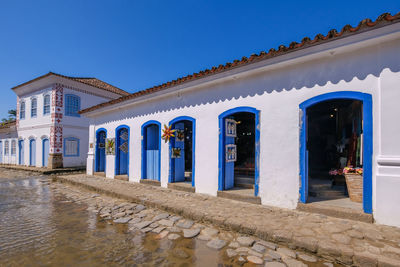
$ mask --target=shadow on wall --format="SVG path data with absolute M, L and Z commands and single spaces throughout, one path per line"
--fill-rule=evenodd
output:
M 174 110 L 221 102 L 228 100 L 251 97 L 257 95 L 269 94 L 274 91 L 279 92 L 284 91 L 299 90 L 303 88 L 310 88 L 324 86 L 329 83 L 333 84 L 337 84 L 342 81 L 348 83 L 355 79 L 364 80 L 369 76 L 380 77 L 381 73 L 386 69 L 394 73 L 400 72 L 400 53 L 397 52 L 400 45 L 400 40 L 377 47 L 360 49 L 355 52 L 336 55 L 328 56 L 300 64 L 292 65 L 242 78 L 232 79 L 210 85 L 199 86 L 198 89 L 187 92 L 176 92 L 174 98 L 170 97 L 161 98 L 156 101 L 143 102 L 135 107 L 134 109 L 118 110 L 118 118 L 116 119 L 115 112 L 111 114 L 103 115 L 95 120 L 96 124 L 110 123 L 112 122 L 135 117 L 139 117 Z

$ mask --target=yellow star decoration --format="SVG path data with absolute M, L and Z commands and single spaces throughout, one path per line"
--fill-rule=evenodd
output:
M 168 143 L 169 142 L 171 137 L 175 137 L 174 132 L 177 130 L 172 130 L 172 125 L 168 126 L 164 124 L 164 129 L 161 131 L 163 131 L 162 138 L 165 142 L 166 143 Z

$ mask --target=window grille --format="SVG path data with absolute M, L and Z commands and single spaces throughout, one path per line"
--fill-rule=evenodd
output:
M 16 142 L 17 141 L 13 140 L 11 142 L 11 155 L 16 155 Z
M 69 157 L 75 156 L 79 156 L 79 139 L 71 137 L 69 137 L 64 139 L 64 156 Z
M 50 95 L 46 95 L 45 94 L 44 99 L 43 114 L 45 115 L 50 114 Z
M 80 109 L 80 97 L 79 97 L 75 95 L 66 95 L 65 98 L 65 115 L 70 116 L 80 117 L 80 113 L 79 115 L 78 113 Z
M 37 100 L 36 98 L 32 98 L 31 103 L 31 117 L 36 117 L 37 115 Z
M 19 118 L 21 119 L 25 119 L 25 103 L 26 102 L 22 101 L 20 103 L 20 109 Z

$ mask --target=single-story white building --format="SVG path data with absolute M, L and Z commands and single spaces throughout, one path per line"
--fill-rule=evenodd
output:
M 87 174 L 101 173 L 110 178 L 120 178 L 135 182 L 152 180 L 164 187 L 179 183 L 197 192 L 216 196 L 226 191 L 251 192 L 253 198 L 265 205 L 294 209 L 301 203 L 316 202 L 323 200 L 346 201 L 354 203 L 362 212 L 373 215 L 377 223 L 400 226 L 400 151 L 399 124 L 400 106 L 400 13 L 395 15 L 383 14 L 376 21 L 364 20 L 356 27 L 346 26 L 339 32 L 331 30 L 326 36 L 319 34 L 313 39 L 305 38 L 299 43 L 294 42 L 285 46 L 222 65 L 92 107 L 82 110 L 82 114 L 90 119 Z

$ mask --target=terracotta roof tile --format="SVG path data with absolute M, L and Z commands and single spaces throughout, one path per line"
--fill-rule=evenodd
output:
M 29 81 L 21 84 L 12 88 L 13 89 L 15 89 L 33 82 L 49 76 L 52 75 L 64 78 L 82 83 L 88 85 L 107 91 L 123 96 L 127 96 L 131 94 L 130 93 L 116 87 L 107 83 L 96 78 L 88 77 L 72 77 L 59 74 L 52 72 L 50 72 L 46 74 Z
M 367 19 L 362 20 L 355 28 L 350 25 L 345 25 L 339 33 L 334 29 L 329 31 L 325 37 L 323 34 L 318 34 L 312 39 L 308 37 L 304 37 L 300 43 L 293 42 L 287 47 L 284 45 L 280 45 L 277 50 L 271 48 L 268 53 L 263 51 L 258 54 L 252 54 L 249 58 L 244 57 L 240 60 L 234 60 L 233 63 L 228 62 L 224 65 L 220 65 L 217 67 L 213 67 L 185 77 L 178 78 L 175 80 L 127 95 L 114 100 L 90 107 L 81 111 L 80 113 L 86 113 L 100 108 L 109 106 L 123 102 L 140 96 L 154 93 L 171 87 L 177 85 L 197 79 L 199 79 L 234 68 L 268 59 L 301 49 L 320 44 L 340 38 L 381 27 L 395 23 L 400 22 L 400 12 L 393 16 L 389 13 L 385 13 L 381 15 L 374 21 Z

